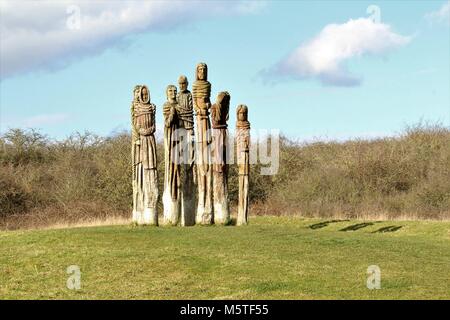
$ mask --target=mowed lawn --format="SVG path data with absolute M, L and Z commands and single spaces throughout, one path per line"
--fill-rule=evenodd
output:
M 450 299 L 450 222 L 352 221 L 337 221 L 327 224 L 325 220 L 276 217 L 254 217 L 248 227 L 227 226 L 191 227 L 146 227 L 120 226 L 0 232 L 0 299 Z M 369 290 L 366 285 L 367 267 L 376 264 L 381 270 L 381 289 Z M 65 284 L 69 276 L 66 272 L 69 265 L 78 265 L 81 271 L 81 290 L 69 290 Z

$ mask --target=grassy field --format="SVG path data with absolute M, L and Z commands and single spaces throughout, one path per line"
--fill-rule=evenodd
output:
M 342 221 L 327 223 L 323 220 L 280 217 L 255 217 L 247 227 L 147 227 L 119 226 L 23 231 L 0 231 L 0 299 L 7 299 L 190 299 L 436 299 L 450 299 L 450 222 L 356 221 Z M 77 291 L 67 289 L 66 282 L 69 276 L 66 272 L 68 265 L 78 265 L 81 270 L 81 289 Z M 381 290 L 369 290 L 366 286 L 368 265 L 378 265 L 381 270 Z

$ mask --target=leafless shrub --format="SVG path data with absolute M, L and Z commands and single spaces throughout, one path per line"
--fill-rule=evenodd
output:
M 303 144 L 281 137 L 280 168 L 278 174 L 271 176 L 260 176 L 260 165 L 253 165 L 250 177 L 251 189 L 252 214 L 282 215 L 298 215 L 316 217 L 395 219 L 401 218 L 422 219 L 450 219 L 450 128 L 437 124 L 419 124 L 407 127 L 398 137 L 373 140 L 355 140 L 344 142 L 318 142 Z M 123 219 L 129 216 L 131 205 L 131 161 L 130 138 L 129 133 L 118 133 L 113 136 L 105 138 L 89 133 L 76 133 L 62 141 L 52 141 L 35 130 L 13 129 L 0 137 L 0 229 L 43 227 L 55 224 L 73 224 L 112 219 Z M 237 165 L 229 165 L 229 194 L 232 207 L 236 205 L 238 194 Z M 162 188 L 164 167 L 162 144 L 158 142 L 157 148 L 160 191 Z

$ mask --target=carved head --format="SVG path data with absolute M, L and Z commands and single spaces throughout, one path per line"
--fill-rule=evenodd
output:
M 247 121 L 248 119 L 248 109 L 246 105 L 240 104 L 237 108 L 237 120 L 240 121 Z
M 167 100 L 170 102 L 175 102 L 176 100 L 177 93 L 177 89 L 175 85 L 168 85 L 166 90 Z
M 140 100 L 139 96 L 140 94 L 140 90 L 142 86 L 141 85 L 137 85 L 134 87 L 133 94 L 134 101 L 138 101 Z
M 188 87 L 188 81 L 186 76 L 182 75 L 181 75 L 178 80 L 179 88 L 181 92 L 186 91 Z
M 196 80 L 207 80 L 207 67 L 206 63 L 199 63 L 196 68 Z
M 218 94 L 216 102 L 223 107 L 225 107 L 229 108 L 230 100 L 230 95 L 227 91 L 223 91 Z
M 144 84 L 140 89 L 140 95 L 139 93 L 140 102 L 143 103 L 149 103 L 150 101 L 150 93 L 148 89 Z

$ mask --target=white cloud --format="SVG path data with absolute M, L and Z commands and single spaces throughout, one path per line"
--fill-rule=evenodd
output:
M 1 18 L 0 23 L 0 76 L 3 78 L 37 69 L 62 67 L 77 58 L 101 52 L 109 46 L 116 44 L 125 38 L 128 34 L 151 31 L 163 31 L 201 19 L 206 19 L 219 15 L 254 14 L 263 7 L 264 3 L 260 2 L 234 1 L 230 2 L 214 1 L 130 1 L 104 0 L 89 1 L 75 0 L 32 1 L 20 0 L 1 0 L 0 5 Z M 80 27 L 76 29 L 78 20 Z M 79 20 L 77 19 L 79 7 Z
M 350 74 L 346 68 L 345 63 L 353 58 L 368 55 L 380 55 L 385 54 L 394 49 L 405 45 L 410 42 L 411 37 L 399 35 L 392 31 L 389 25 L 382 23 L 378 23 L 369 18 L 360 18 L 341 24 L 330 24 L 324 27 L 318 35 L 309 41 L 302 44 L 285 58 L 268 71 L 263 72 L 265 76 L 272 76 L 284 78 L 299 79 L 303 79 L 318 78 L 324 85 L 345 86 L 350 86 L 359 85 L 362 81 L 360 77 Z
M 450 27 L 450 1 L 447 1 L 447 2 L 443 4 L 439 10 L 428 13 L 425 16 L 426 19 L 432 23 L 446 24 Z

